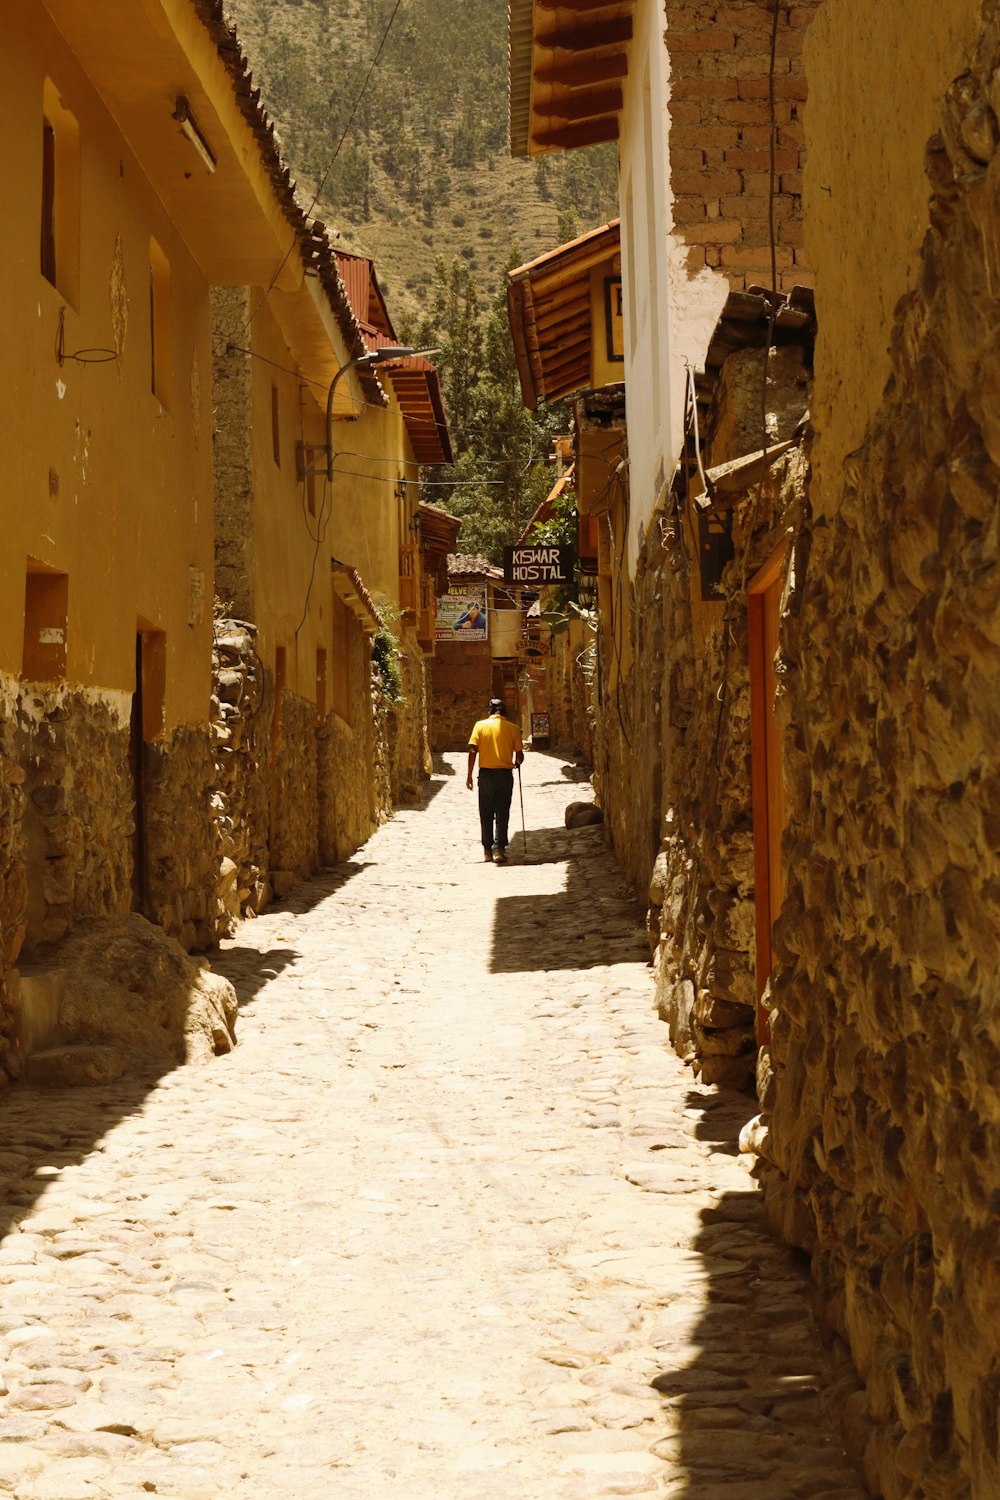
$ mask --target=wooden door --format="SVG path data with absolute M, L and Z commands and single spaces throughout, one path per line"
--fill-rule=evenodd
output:
M 773 967 L 772 928 L 780 910 L 783 893 L 781 843 L 785 820 L 786 799 L 782 773 L 780 740 L 775 715 L 776 679 L 775 667 L 780 621 L 780 607 L 788 545 L 787 538 L 748 584 L 753 819 L 755 876 L 757 1028 L 759 1042 L 766 1042 L 769 1035 L 767 1012 L 760 1001 Z

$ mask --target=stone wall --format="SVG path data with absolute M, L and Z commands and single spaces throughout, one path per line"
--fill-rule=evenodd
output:
M 666 42 L 670 59 L 670 114 L 669 151 L 674 223 L 679 237 L 688 244 L 687 265 L 692 273 L 706 266 L 721 270 L 735 290 L 770 276 L 769 210 L 770 138 L 769 86 L 772 8 L 755 0 L 731 0 L 724 8 L 665 0 Z M 779 290 L 810 280 L 804 258 L 801 177 L 804 153 L 803 114 L 807 86 L 801 56 L 804 36 L 820 0 L 779 5 L 774 84 L 776 190 L 774 200 Z
M 233 614 L 252 621 L 255 615 L 254 519 L 253 514 L 254 481 L 252 445 L 252 360 L 227 354 L 228 343 L 245 346 L 251 313 L 251 290 L 245 287 L 211 288 L 213 343 L 212 394 L 215 417 L 213 429 L 214 507 L 216 551 L 215 592 Z
M 431 774 L 431 762 L 428 735 L 429 703 L 428 660 L 410 631 L 405 630 L 400 645 L 401 700 L 389 706 L 387 714 L 387 729 L 390 760 L 390 794 L 392 803 L 415 800 L 419 786 Z
M 269 844 L 269 878 L 272 886 L 280 895 L 295 878 L 303 878 L 319 869 L 319 820 L 316 706 L 285 689 L 277 705 L 277 722 L 272 718 L 271 758 L 272 819 Z
M 775 936 L 779 963 L 772 990 L 773 1081 L 765 1094 L 764 1180 L 770 1214 L 782 1233 L 810 1250 L 822 1314 L 849 1342 L 868 1394 L 851 1416 L 871 1488 L 888 1499 L 989 1500 L 1000 1492 L 1000 1240 L 1000 1019 L 996 978 L 1000 964 L 1000 745 L 996 686 L 1000 669 L 1000 352 L 1000 217 L 997 210 L 1000 13 L 984 5 L 980 45 L 946 96 L 939 133 L 929 143 L 930 212 L 918 274 L 896 311 L 891 334 L 891 378 L 861 446 L 844 457 L 827 445 L 819 456 L 825 501 L 801 560 L 798 607 L 784 619 L 782 677 L 788 814 L 784 848 L 786 898 Z M 881 322 L 865 332 L 880 350 L 887 334 Z
M 390 782 L 387 713 L 377 671 L 373 667 L 368 639 L 359 632 L 352 633 L 349 686 L 351 710 L 350 723 L 331 712 L 318 733 L 319 851 L 323 863 L 332 865 L 352 855 L 391 813 L 392 798 Z
M 734 559 L 724 573 L 719 601 L 703 600 L 691 499 L 682 500 L 683 527 L 676 511 L 658 513 L 648 527 L 629 602 L 632 630 L 629 674 L 619 689 L 609 685 L 609 622 L 601 621 L 602 689 L 595 703 L 595 787 L 611 836 L 632 886 L 649 894 L 648 931 L 657 977 L 657 1004 L 674 1046 L 705 1082 L 752 1089 L 756 1064 L 754 862 L 750 759 L 750 698 L 746 585 L 785 534 L 800 528 L 806 505 L 807 463 L 800 448 L 791 449 L 742 495 L 731 499 Z M 721 464 L 755 451 L 761 434 L 763 350 L 746 349 L 729 356 L 719 377 L 704 457 L 706 464 Z M 767 358 L 768 429 L 771 439 L 789 437 L 808 404 L 808 376 L 801 348 L 772 349 Z
M 187 725 L 144 747 L 144 812 L 146 869 L 145 914 L 188 951 L 209 948 L 230 930 L 220 897 L 221 854 L 217 812 L 213 805 L 216 777 L 212 740 L 207 726 Z
M 57 941 L 81 918 L 128 912 L 133 902 L 134 791 L 130 760 L 130 696 L 70 689 L 64 684 L 22 684 L 18 705 L 15 753 L 25 775 L 23 833 L 28 872 L 26 952 Z
M 546 678 L 552 746 L 569 746 L 590 764 L 592 755 L 592 739 L 589 703 L 588 683 L 579 659 L 593 640 L 593 634 L 585 624 L 573 620 L 566 630 L 552 636 L 552 649 L 548 664 Z
M 22 825 L 24 799 L 22 789 L 24 774 L 15 757 L 15 737 L 17 684 L 11 679 L 0 676 L 0 1085 L 17 1072 L 13 1031 L 14 1020 L 12 998 L 8 988 L 10 972 L 17 961 L 26 931 L 27 881 Z
M 215 786 L 212 799 L 220 860 L 220 876 L 217 919 L 221 929 L 232 931 L 241 916 L 259 914 L 271 896 L 268 881 L 269 760 L 273 690 L 255 649 L 256 627 L 245 622 L 220 617 L 216 619 L 213 655 L 213 687 L 212 710 L 215 757 Z
M 469 733 L 475 722 L 485 714 L 493 691 L 493 664 L 489 642 L 465 642 L 458 644 L 438 642 L 432 672 L 433 694 L 431 730 L 431 745 L 434 750 L 460 751 L 467 747 Z
M 799 529 L 805 509 L 808 469 L 802 450 L 793 449 L 768 470 L 765 483 L 742 497 L 732 516 L 735 558 L 723 579 L 730 603 L 702 602 L 698 586 L 676 586 L 669 592 L 663 756 L 667 772 L 664 791 L 664 836 L 650 888 L 652 936 L 657 937 L 657 1003 L 678 1052 L 689 1059 L 704 1082 L 750 1089 L 754 1080 L 756 1059 L 755 1008 L 756 1003 L 753 812 L 750 771 L 750 685 L 746 584 L 784 536 Z M 671 565 L 684 571 L 679 549 Z

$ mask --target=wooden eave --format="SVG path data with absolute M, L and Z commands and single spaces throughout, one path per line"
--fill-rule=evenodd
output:
M 384 623 L 375 601 L 360 575 L 352 566 L 332 558 L 332 584 L 335 593 L 357 618 L 363 630 L 369 635 L 374 635 Z
M 628 47 L 632 39 L 634 0 L 509 0 L 509 136 L 512 155 L 522 157 L 575 148 L 617 138 L 622 99 L 621 82 L 628 72 Z
M 419 355 L 385 367 L 400 406 L 416 462 L 422 465 L 452 464 L 454 460 L 449 430 L 437 370 L 431 362 Z
M 550 402 L 587 388 L 591 381 L 593 320 L 591 296 L 591 271 L 605 264 L 611 269 L 620 250 L 620 225 L 617 219 L 508 273 L 508 313 L 523 401 L 533 411 L 540 401 Z

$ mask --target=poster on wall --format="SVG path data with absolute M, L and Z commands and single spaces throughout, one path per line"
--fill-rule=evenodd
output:
M 488 637 L 486 587 L 457 586 L 452 588 L 439 600 L 435 625 L 435 642 L 455 642 L 468 640 L 485 641 Z

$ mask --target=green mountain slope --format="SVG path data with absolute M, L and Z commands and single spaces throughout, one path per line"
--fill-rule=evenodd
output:
M 435 259 L 460 257 L 471 271 L 482 303 L 495 296 L 509 245 L 516 240 L 526 260 L 614 216 L 617 210 L 616 160 L 613 146 L 528 161 L 510 159 L 507 143 L 507 0 L 398 0 L 327 0 L 231 0 L 230 11 L 305 203 L 319 193 L 314 213 L 339 233 L 345 247 L 374 257 L 395 319 L 411 324 L 422 315 L 433 292 Z M 385 42 L 367 89 L 361 90 L 384 36 Z

